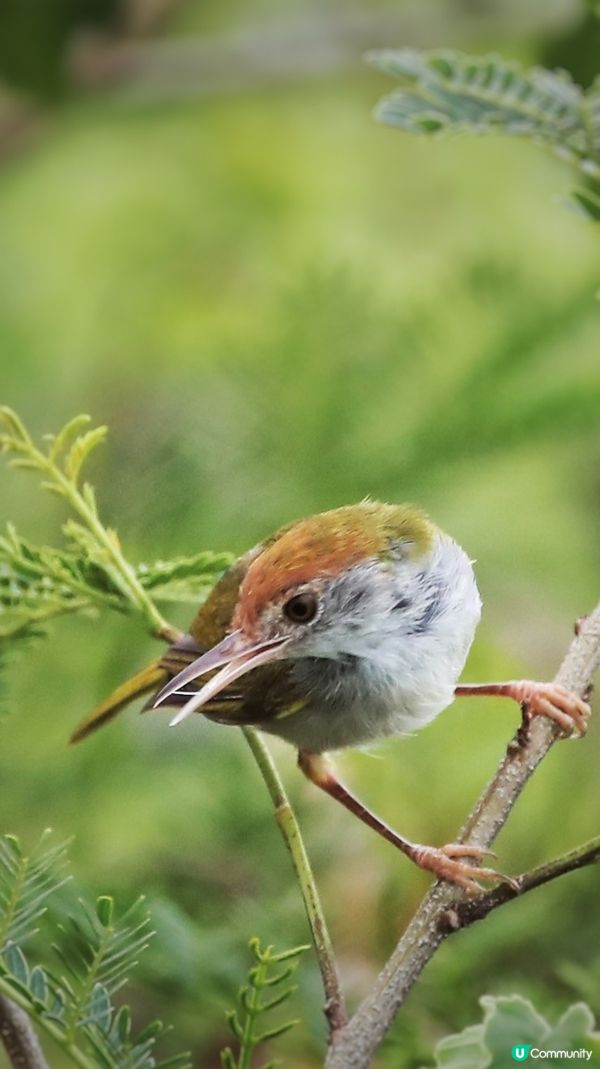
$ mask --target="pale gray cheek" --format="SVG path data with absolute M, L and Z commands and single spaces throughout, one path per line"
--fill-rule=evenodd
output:
M 327 592 L 319 619 L 312 625 L 310 635 L 307 635 L 307 643 L 314 643 L 316 648 L 322 649 L 336 644 L 343 651 L 344 635 L 356 635 L 365 629 L 365 623 L 371 615 L 371 593 L 363 587 L 356 587 L 355 581 L 341 581 Z
M 354 619 L 359 620 L 368 610 L 368 604 L 370 600 L 370 593 L 364 585 L 358 585 L 360 582 L 356 576 L 352 574 L 348 577 L 332 585 L 325 595 L 321 617 L 314 626 L 316 630 L 328 625 L 331 620 Z
M 429 633 L 443 611 L 447 592 L 447 582 L 438 574 L 421 574 L 416 577 L 414 584 L 418 593 L 411 602 L 411 597 L 405 596 L 402 600 L 407 621 L 406 633 L 410 635 L 421 635 Z

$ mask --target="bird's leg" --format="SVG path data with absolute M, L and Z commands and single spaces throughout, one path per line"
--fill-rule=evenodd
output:
M 537 716 L 543 716 L 556 722 L 565 736 L 570 736 L 575 733 L 579 736 L 583 736 L 587 729 L 587 721 L 591 711 L 588 703 L 563 687 L 554 683 L 542 683 L 526 680 L 493 683 L 456 686 L 455 691 L 456 696 L 483 695 L 492 695 L 509 697 L 521 704 L 523 722 L 521 731 L 522 741 L 526 743 L 531 720 Z
M 477 881 L 482 879 L 506 882 L 515 889 L 519 890 L 517 882 L 489 868 L 480 867 L 475 863 L 491 851 L 475 845 L 465 844 L 451 844 L 438 848 L 417 844 L 401 836 L 379 818 L 345 788 L 336 776 L 332 764 L 325 755 L 299 751 L 298 765 L 308 779 L 338 801 L 368 826 L 399 849 L 421 868 L 431 871 L 439 877 L 456 884 L 473 894 L 481 890 Z M 471 859 L 471 863 L 459 860 L 461 858 Z

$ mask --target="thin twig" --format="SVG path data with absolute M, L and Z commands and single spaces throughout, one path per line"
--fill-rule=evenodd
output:
M 335 956 L 316 884 L 297 820 L 286 793 L 282 782 L 266 745 L 259 734 L 251 728 L 244 728 L 243 732 L 255 759 L 273 802 L 278 826 L 291 855 L 308 918 L 322 979 L 325 996 L 325 1013 L 332 1034 L 347 1023 L 347 1014 L 338 974 Z
M 595 864 L 600 864 L 600 835 L 594 839 L 552 861 L 543 864 L 516 878 L 520 889 L 516 893 L 508 884 L 500 884 L 474 899 L 465 900 L 446 917 L 452 930 L 458 930 L 486 917 L 491 911 L 511 900 L 571 872 Z
M 372 988 L 347 1026 L 335 1034 L 326 1061 L 326 1069 L 368 1069 L 375 1051 L 392 1024 L 396 1014 L 427 964 L 453 928 L 448 919 L 466 907 L 466 894 L 450 884 L 437 882 L 429 891 Z M 489 847 L 506 821 L 526 783 L 558 737 L 559 731 L 549 720 L 538 718 L 532 723 L 528 743 L 522 747 L 517 734 L 511 741 L 504 758 L 464 826 L 459 840 Z M 600 662 L 600 604 L 585 621 L 571 644 L 554 681 L 582 696 L 587 693 Z M 569 856 L 552 864 L 568 863 Z
M 277 823 L 291 855 L 308 919 L 322 980 L 325 998 L 324 1010 L 331 1034 L 345 1026 L 348 1021 L 344 998 L 341 988 L 334 951 L 313 873 L 304 844 L 299 825 L 283 784 L 266 745 L 259 733 L 251 728 L 242 728 L 243 732 L 274 805 Z
M 49 1069 L 37 1036 L 25 1011 L 5 996 L 0 994 L 0 1037 L 12 1066 L 16 1069 Z

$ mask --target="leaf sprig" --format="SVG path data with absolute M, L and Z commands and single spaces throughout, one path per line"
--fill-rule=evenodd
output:
M 45 964 L 37 963 L 31 967 L 23 950 L 24 943 L 32 937 L 52 895 L 66 882 L 67 844 L 49 845 L 47 832 L 31 856 L 24 855 L 17 838 L 10 836 L 0 837 L 0 991 L 22 1007 L 39 1027 L 54 1039 L 75 1064 L 85 1069 L 192 1069 L 188 1054 L 182 1054 L 157 1062 L 154 1052 L 157 1040 L 166 1031 L 161 1022 L 154 1022 L 137 1035 L 132 1033 L 130 1009 L 126 1006 L 115 1007 L 113 999 L 151 937 L 150 922 L 140 899 L 121 918 L 115 919 L 113 900 L 107 896 L 99 897 L 94 908 L 81 901 L 77 911 L 70 914 L 66 924 L 58 927 L 60 938 L 54 948 L 65 969 L 61 975 Z
M 0 449 L 9 454 L 12 467 L 41 473 L 43 487 L 63 498 L 75 513 L 62 526 L 67 541 L 64 549 L 35 545 L 21 537 L 11 524 L 0 538 L 0 640 L 35 636 L 55 616 L 98 608 L 141 614 L 154 634 L 167 638 L 174 637 L 173 630 L 157 609 L 155 601 L 201 601 L 231 561 L 230 554 L 205 551 L 192 556 L 134 566 L 123 555 L 117 533 L 102 523 L 92 485 L 81 479 L 83 465 L 91 453 L 106 437 L 106 427 L 88 428 L 89 416 L 76 416 L 58 434 L 46 436 L 47 449 L 39 449 L 18 416 L 9 408 L 0 408 Z
M 473 56 L 451 51 L 422 52 L 411 49 L 373 51 L 366 57 L 371 64 L 399 81 L 401 87 L 379 101 L 375 114 L 380 121 L 412 133 L 433 134 L 461 130 L 477 134 L 506 133 L 549 145 L 556 153 L 574 164 L 590 184 L 572 192 L 574 200 L 595 221 L 600 220 L 600 77 L 586 92 L 564 72 L 535 67 L 527 70 L 497 55 Z
M 222 1069 L 251 1069 L 253 1054 L 257 1047 L 267 1041 L 282 1035 L 298 1024 L 298 1020 L 290 1020 L 257 1030 L 257 1026 L 262 1017 L 281 1005 L 296 991 L 298 985 L 286 984 L 297 968 L 300 956 L 309 946 L 299 946 L 275 955 L 271 946 L 261 949 L 259 938 L 252 938 L 249 945 L 256 963 L 248 972 L 248 982 L 240 988 L 238 999 L 241 1011 L 231 1010 L 227 1012 L 228 1023 L 239 1045 L 237 1056 L 229 1046 L 221 1054 Z M 266 999 L 263 994 L 270 989 L 278 989 L 277 993 Z M 275 1069 L 276 1061 L 269 1061 L 261 1069 Z M 278 972 L 271 972 L 273 967 L 284 965 Z

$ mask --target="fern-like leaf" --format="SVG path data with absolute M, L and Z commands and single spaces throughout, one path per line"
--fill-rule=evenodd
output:
M 35 851 L 30 856 L 24 855 L 17 838 L 7 835 L 0 838 L 0 955 L 4 955 L 12 945 L 22 944 L 35 933 L 37 922 L 45 911 L 48 898 L 67 880 L 65 873 L 67 844 L 49 845 L 49 833 L 45 833 Z
M 157 601 L 172 602 L 189 602 L 198 603 L 204 599 L 225 570 L 232 563 L 232 554 L 221 552 L 204 551 L 193 556 L 175 558 L 169 561 L 159 560 L 150 564 L 141 564 L 136 567 L 136 573 L 143 586 Z
M 79 555 L 105 573 L 105 580 L 109 588 L 114 588 L 139 612 L 144 615 L 152 630 L 164 637 L 170 631 L 169 626 L 145 591 L 123 553 L 116 535 L 100 521 L 93 487 L 88 483 L 79 484 L 82 465 L 94 448 L 106 437 L 106 427 L 84 430 L 88 423 L 88 416 L 75 417 L 55 436 L 47 436 L 48 449 L 38 448 L 19 417 L 9 408 L 1 407 L 0 415 L 0 448 L 9 455 L 11 466 L 39 472 L 42 476 L 42 486 L 63 498 L 75 514 L 76 520 L 71 517 L 63 529 Z
M 66 970 L 60 983 L 70 996 L 68 1019 L 68 1033 L 73 1040 L 77 1030 L 90 1024 L 100 1026 L 102 1031 L 108 1031 L 111 1021 L 110 998 L 126 982 L 128 972 L 135 967 L 140 953 L 147 947 L 151 933 L 148 915 L 140 915 L 141 899 L 118 921 L 114 921 L 112 900 L 106 896 L 97 900 L 95 911 L 82 902 L 79 915 L 71 916 L 66 926 L 59 926 L 64 938 L 54 947 Z
M 229 1046 L 221 1052 L 222 1069 L 250 1069 L 254 1050 L 263 1043 L 281 1036 L 298 1024 L 298 1020 L 289 1020 L 269 1025 L 259 1032 L 258 1026 L 270 1012 L 288 1000 L 296 990 L 296 986 L 287 982 L 296 970 L 301 954 L 309 947 L 300 946 L 275 954 L 271 945 L 262 950 L 258 938 L 252 938 L 249 945 L 255 961 L 248 974 L 247 983 L 241 987 L 238 996 L 239 1010 L 229 1010 L 226 1014 L 228 1024 L 238 1045 L 237 1056 Z M 279 988 L 276 993 L 265 999 L 263 992 Z M 262 1069 L 272 1069 L 274 1063 L 270 1062 Z
M 477 134 L 502 132 L 545 143 L 575 164 L 588 176 L 600 179 L 600 97 L 596 86 L 586 93 L 564 72 L 534 68 L 527 70 L 496 55 L 474 57 L 451 51 L 427 52 L 404 50 L 371 52 L 368 56 L 369 63 L 400 81 L 400 87 L 381 100 L 376 109 L 376 117 L 382 122 L 415 133 L 436 133 L 454 130 L 465 130 Z
M 22 538 L 9 524 L 5 535 L 0 536 L 0 640 L 34 636 L 43 632 L 44 625 L 54 617 L 88 609 L 95 605 L 122 610 L 127 606 L 118 589 L 110 583 L 107 573 L 86 557 L 71 552 L 35 545 Z
M 94 608 L 109 608 L 121 612 L 133 612 L 135 607 L 122 587 L 119 574 L 82 525 L 70 521 L 64 526 L 71 539 L 71 548 L 66 550 L 34 545 L 18 534 L 12 525 L 7 525 L 6 535 L 0 535 L 0 640 L 35 636 L 43 633 L 44 625 L 55 617 L 69 613 L 88 611 Z M 180 601 L 198 604 L 207 594 L 231 561 L 231 555 L 206 551 L 187 558 L 141 564 L 133 568 L 140 585 L 159 601 Z
M 154 1022 L 138 1035 L 132 1031 L 130 1010 L 124 1006 L 117 1010 L 112 997 L 123 985 L 151 936 L 149 916 L 141 910 L 141 900 L 119 919 L 115 919 L 112 898 L 100 897 L 94 909 L 81 902 L 63 927 L 59 926 L 60 938 L 55 948 L 65 969 L 63 976 L 41 963 L 30 964 L 23 946 L 36 930 L 36 924 L 54 894 L 65 883 L 66 845 L 50 845 L 47 833 L 30 857 L 24 854 L 17 839 L 11 836 L 0 837 L 0 992 L 17 1002 L 40 1028 L 50 1035 L 82 1069 L 192 1069 L 188 1054 L 180 1054 L 158 1062 L 155 1053 L 156 1043 L 165 1030 L 161 1022 Z
M 90 454 L 106 437 L 106 427 L 88 428 L 89 416 L 75 416 L 58 434 L 46 436 L 46 449 L 38 448 L 19 417 L 10 409 L 0 407 L 0 448 L 9 454 L 11 465 L 35 471 L 43 475 L 43 486 L 64 498 L 74 513 L 62 526 L 67 542 L 65 549 L 34 545 L 23 538 L 10 526 L 0 540 L 0 641 L 41 634 L 48 620 L 66 613 L 86 612 L 95 607 L 140 614 L 154 632 L 165 639 L 176 635 L 157 609 L 155 601 L 184 601 L 197 603 L 205 597 L 232 559 L 230 554 L 206 551 L 190 557 L 133 566 L 124 556 L 117 533 L 101 521 L 93 488 L 89 482 L 79 483 L 82 466 Z

